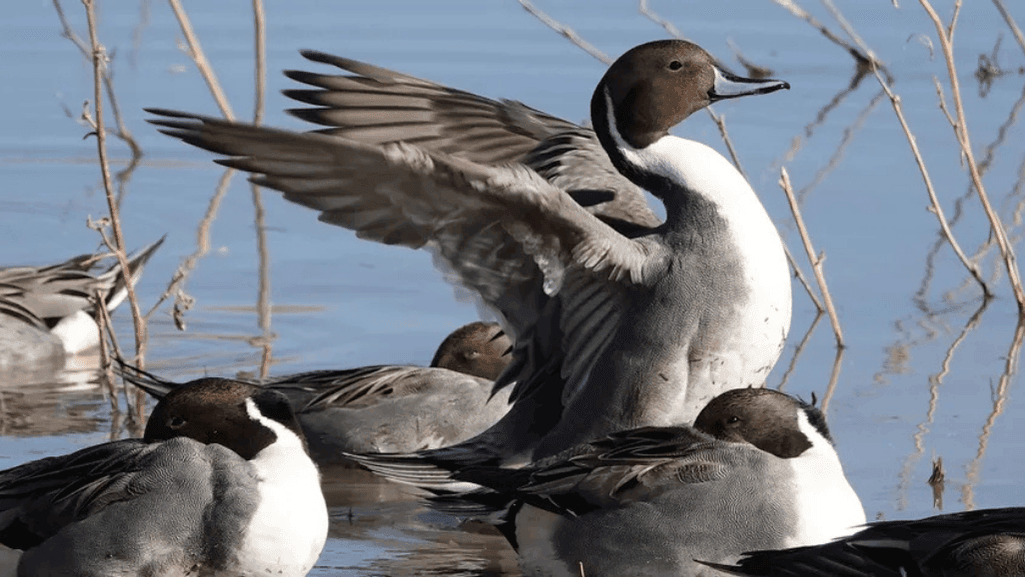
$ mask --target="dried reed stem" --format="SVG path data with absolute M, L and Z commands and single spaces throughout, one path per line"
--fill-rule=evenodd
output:
M 876 69 L 875 76 L 890 100 L 896 116 L 903 130 L 917 164 L 931 202 L 930 210 L 936 215 L 943 235 L 965 267 L 979 284 L 986 298 L 992 297 L 992 293 L 984 279 L 978 265 L 967 257 L 956 240 L 949 225 L 939 201 L 923 158 L 918 148 L 916 139 L 907 123 L 903 113 L 900 97 L 894 94 L 886 81 Z
M 808 193 L 824 181 L 826 177 L 839 166 L 849 146 L 853 141 L 856 134 L 863 126 L 869 116 L 875 109 L 885 96 L 883 91 L 879 91 L 866 106 L 850 124 L 844 128 L 840 141 L 835 150 L 825 165 L 817 171 L 811 180 L 796 192 L 799 201 L 803 202 Z
M 268 376 L 272 358 L 272 342 L 274 337 L 271 327 L 272 310 L 270 298 L 271 292 L 270 257 L 266 233 L 265 212 L 262 202 L 260 187 L 250 182 L 254 211 L 254 221 L 257 238 L 259 283 L 257 306 L 258 322 L 262 332 L 254 343 L 261 349 L 260 378 L 264 380 Z M 265 30 L 262 0 L 253 0 L 254 24 L 255 84 L 255 107 L 253 124 L 257 125 L 261 123 L 263 114 L 266 70 L 265 59 Z
M 188 47 L 188 55 L 194 62 L 211 92 L 219 109 L 224 117 L 229 120 L 234 120 L 234 116 L 227 99 L 203 51 L 198 38 L 195 34 L 187 15 L 179 0 L 169 0 L 170 5 L 180 25 Z
M 832 367 L 831 374 L 819 408 L 825 416 L 828 412 L 828 408 L 831 400 L 835 393 L 842 367 L 845 350 L 845 346 L 838 346 Z
M 785 193 L 791 208 L 801 238 L 818 284 L 822 297 L 826 312 L 829 316 L 837 342 L 837 347 L 841 349 L 845 347 L 843 336 L 836 311 L 826 282 L 823 269 L 825 254 L 816 255 L 802 217 L 790 183 L 789 176 L 785 168 L 781 168 L 781 178 L 779 183 Z
M 609 66 L 613 61 L 610 57 L 586 41 L 573 30 L 552 18 L 546 13 L 535 6 L 528 0 L 518 0 L 521 6 L 543 23 L 595 58 Z
M 864 57 L 867 57 L 868 63 L 885 71 L 885 67 L 875 54 L 860 37 L 836 6 L 833 4 L 832 0 L 820 0 L 823 5 L 829 10 L 831 14 L 837 21 L 846 34 L 861 48 Z
M 1010 387 L 1018 370 L 1018 361 L 1022 343 L 1025 333 L 1025 319 L 1020 317 L 1008 351 L 1005 357 L 1005 368 L 998 381 L 995 389 L 991 391 L 993 406 L 991 411 L 982 427 L 979 438 L 979 445 L 975 457 L 965 468 L 966 481 L 962 488 L 962 497 L 966 510 L 971 510 L 975 508 L 974 487 L 979 481 L 982 461 L 986 453 L 990 437 L 997 420 L 1006 410 L 1009 399 Z
M 93 69 L 95 118 L 98 155 L 104 188 L 110 214 L 110 224 L 114 237 L 114 246 L 110 247 L 126 277 L 127 298 L 131 309 L 135 333 L 136 356 L 134 360 L 136 364 L 144 365 L 147 329 L 139 307 L 125 250 L 125 244 L 119 214 L 114 195 L 107 157 L 102 98 L 103 84 L 103 72 L 106 62 L 106 52 L 98 40 L 94 5 L 93 0 L 81 0 L 86 10 L 92 57 Z M 104 235 L 104 242 L 110 244 Z
M 1005 20 L 1024 53 L 1025 51 L 1025 36 L 1003 4 L 1003 0 L 993 0 L 996 7 Z
M 711 106 L 707 106 L 705 110 L 716 125 L 725 144 L 735 166 L 746 181 L 747 177 L 740 163 L 739 158 L 728 134 L 725 122 L 724 115 L 716 115 Z
M 794 272 L 794 276 L 798 279 L 805 289 L 808 295 L 819 312 L 820 313 L 824 312 L 825 310 L 821 302 L 812 289 L 809 282 L 790 251 L 787 245 L 783 243 L 785 254 Z
M 101 328 L 101 353 L 103 360 L 102 368 L 104 377 L 108 382 L 108 386 L 112 396 L 111 401 L 112 405 L 113 419 L 120 422 L 120 411 L 117 405 L 117 399 L 114 387 L 114 375 L 111 361 L 111 357 L 118 359 L 120 363 L 124 363 L 124 356 L 120 346 L 108 312 L 102 304 L 102 299 L 97 292 L 96 298 L 98 303 L 97 310 L 97 323 Z M 121 388 L 125 401 L 125 405 L 129 416 L 129 420 L 135 422 L 144 422 L 144 405 L 141 397 L 144 393 L 140 390 L 136 390 L 134 407 L 126 387 Z M 112 350 L 107 350 L 108 338 Z
M 785 386 L 796 367 L 797 362 L 821 318 L 824 313 L 823 309 L 819 309 L 813 320 L 806 331 L 801 341 L 796 347 L 787 369 L 782 376 L 776 390 L 783 391 Z
M 648 0 L 639 0 L 639 12 L 644 16 L 665 29 L 667 33 L 676 38 L 685 39 L 685 38 L 679 29 L 674 26 L 671 22 L 663 18 L 651 9 L 648 4 Z
M 952 44 L 953 34 L 961 4 L 960 0 L 955 3 L 954 14 L 949 25 L 946 29 L 928 0 L 919 0 L 935 25 L 946 63 L 957 121 L 955 132 L 968 166 L 969 172 L 983 208 L 986 213 L 1003 258 L 1011 285 L 1018 305 L 1020 317 L 1025 318 L 1025 289 L 1023 289 L 1013 249 L 1008 240 L 1002 222 L 990 204 L 972 150 L 954 60 Z
M 847 42 L 831 31 L 823 24 L 815 19 L 812 15 L 799 6 L 792 0 L 771 0 L 788 11 L 794 16 L 806 21 L 810 25 L 815 28 L 829 40 L 845 49 L 857 62 L 861 66 L 872 64 L 878 67 L 882 68 L 883 64 L 875 58 L 872 52 L 867 50 L 863 51 L 857 47 Z
M 125 124 L 118 103 L 113 85 L 113 74 L 110 68 L 105 66 L 103 70 L 103 81 L 111 107 L 112 113 L 117 129 L 114 134 L 123 141 L 131 149 L 134 164 L 143 155 L 142 150 Z M 62 27 L 61 35 L 77 46 L 85 59 L 92 60 L 91 51 L 88 45 L 74 32 L 64 13 L 59 0 L 52 0 Z
M 270 263 L 269 250 L 266 235 L 265 213 L 259 188 L 253 183 L 252 188 L 252 197 L 255 213 L 254 217 L 257 237 L 259 280 L 257 307 L 258 321 L 262 334 L 251 342 L 261 349 L 260 379 L 264 379 L 268 376 L 271 360 L 273 334 L 271 330 L 271 314 L 272 310 L 270 300 L 271 290 Z
M 183 294 L 181 286 L 196 267 L 198 261 L 208 253 L 210 248 L 210 229 L 218 211 L 220 204 L 227 192 L 231 178 L 237 172 L 233 169 L 227 169 L 223 174 L 210 201 L 208 208 L 197 228 L 196 238 L 197 250 L 184 259 L 174 274 L 165 291 L 157 300 L 147 313 L 145 318 L 150 318 L 164 301 L 173 294 Z
M 254 28 L 255 79 L 255 96 L 253 125 L 261 125 L 264 110 L 266 75 L 266 42 L 265 13 L 262 0 L 253 0 Z
M 92 300 L 94 304 L 94 319 L 99 329 L 99 348 L 101 379 L 109 396 L 110 409 L 113 414 L 119 411 L 119 405 L 114 375 L 112 368 L 111 355 L 108 346 L 107 333 L 113 334 L 103 297 L 97 289 L 93 295 Z

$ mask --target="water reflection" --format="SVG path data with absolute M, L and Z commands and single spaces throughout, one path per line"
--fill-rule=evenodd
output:
M 374 574 L 395 576 L 430 575 L 467 576 L 519 575 L 515 554 L 505 539 L 490 525 L 478 522 L 461 522 L 450 517 L 427 509 L 415 489 L 388 482 L 362 469 L 338 466 L 323 470 L 322 485 L 331 515 L 329 536 L 347 543 L 370 542 L 369 550 L 380 549 L 380 553 L 368 555 L 364 567 Z
M 846 469 L 869 510 L 889 518 L 926 516 L 941 504 L 927 482 L 935 458 L 946 463 L 947 509 L 1021 504 L 1019 481 L 1025 474 L 1021 453 L 1017 313 L 1001 281 L 1006 276 L 959 161 L 950 126 L 938 110 L 931 75 L 945 75 L 943 65 L 907 37 L 929 29 L 914 5 L 895 11 L 887 2 L 860 9 L 852 23 L 888 63 L 955 230 L 999 294 L 984 306 L 974 280 L 954 260 L 925 205 L 921 181 L 893 115 L 879 108 L 876 88 L 851 76 L 850 56 L 823 41 L 818 32 L 767 2 L 745 1 L 727 15 L 714 3 L 664 4 L 657 17 L 725 57 L 725 38 L 743 39 L 747 60 L 778 70 L 795 88 L 769 112 L 722 108 L 750 179 L 785 233 L 789 216 L 773 184 L 783 164 L 798 181 L 802 208 L 818 247 L 829 254 L 826 269 L 849 344 L 842 363 L 809 300 L 795 287 L 795 315 L 788 359 L 771 379 L 795 395 L 821 391 Z M 168 244 L 141 282 L 148 307 L 167 290 L 152 312 L 149 369 L 173 379 L 266 372 L 265 338 L 276 335 L 271 374 L 382 363 L 424 362 L 442 335 L 476 316 L 472 307 L 457 304 L 425 258 L 373 246 L 316 222 L 314 216 L 265 194 L 267 224 L 256 223 L 250 189 L 200 156 L 171 145 L 142 122 L 142 106 L 172 106 L 210 111 L 204 87 L 175 47 L 176 26 L 165 8 L 143 0 L 144 19 L 110 4 L 101 34 L 111 51 L 124 115 L 148 155 L 118 186 L 130 237 L 142 239 L 169 232 Z M 277 70 L 298 66 L 295 49 L 308 46 L 370 61 L 490 96 L 516 98 L 571 119 L 584 117 L 587 97 L 572 92 L 577 84 L 591 88 L 601 68 L 512 3 L 352 4 L 337 18 L 309 18 L 338 8 L 310 0 L 303 10 L 268 5 L 270 97 L 288 85 Z M 3 262 L 41 261 L 97 240 L 80 223 L 97 214 L 93 141 L 81 141 L 86 130 L 63 117 L 53 97 L 78 104 L 90 93 L 75 47 L 54 35 L 28 39 L 23 30 L 50 30 L 57 24 L 51 6 L 20 3 L 15 17 L 0 23 L 0 45 L 21 56 L 7 60 L 0 92 L 6 129 L 0 136 L 0 166 L 4 173 Z M 323 475 L 331 511 L 331 537 L 315 575 L 517 575 L 514 555 L 501 537 L 471 532 L 425 510 L 408 490 L 348 469 Z M 92 368 L 73 372 L 51 365 L 0 376 L 0 468 L 126 434 Z M 1025 166 L 1020 112 L 1025 103 L 1020 52 L 1002 51 L 998 68 L 1015 72 L 979 80 L 980 93 L 964 95 L 981 170 L 1019 247 Z M 210 34 L 210 57 L 242 104 L 249 98 L 252 28 L 236 6 L 207 3 L 193 16 L 201 34 Z M 584 12 L 541 2 L 607 53 L 663 35 L 663 28 L 637 15 L 634 3 L 609 1 Z M 969 73 L 982 53 L 995 63 L 994 40 L 1004 27 L 988 2 L 965 4 L 955 49 L 961 70 Z M 269 264 L 271 324 L 258 316 L 259 272 Z M 283 99 L 268 104 L 268 124 L 297 127 L 281 113 Z M 715 125 L 686 127 L 710 143 L 717 139 Z M 255 230 L 266 230 L 267 262 L 257 256 Z M 79 23 L 79 9 L 66 4 L 72 25 Z M 120 334 L 129 335 L 123 315 L 114 317 Z M 808 5 L 827 24 L 830 15 Z
M 84 355 L 63 359 L 48 359 L 48 364 L 15 367 L 0 373 L 0 436 L 53 436 L 96 432 L 109 423 L 109 417 L 102 412 L 110 406 L 109 396 L 99 387 L 98 357 Z
M 84 389 L 76 385 L 69 387 L 68 383 L 60 381 L 33 382 L 30 387 L 0 387 L 0 435 L 11 436 L 52 436 L 95 432 L 106 426 L 110 420 L 100 412 L 107 406 L 108 401 L 97 385 Z

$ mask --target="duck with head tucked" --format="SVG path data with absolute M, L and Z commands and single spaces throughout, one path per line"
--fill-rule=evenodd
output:
M 32 461 L 0 473 L 0 576 L 209 575 L 302 577 L 312 569 L 327 539 L 328 518 L 317 468 L 308 455 L 302 432 L 286 398 L 276 391 L 220 379 L 201 379 L 169 393 L 151 412 L 143 439 L 126 439 L 89 447 L 71 454 Z
M 320 465 L 347 463 L 346 453 L 408 452 L 445 446 L 462 441 L 488 428 L 509 410 L 508 388 L 492 396 L 492 384 L 510 360 L 510 340 L 496 323 L 473 322 L 458 328 L 442 341 L 429 367 L 402 365 L 379 365 L 340 370 L 322 370 L 276 377 L 254 384 L 283 393 L 292 404 L 309 445 L 311 457 Z M 158 399 L 183 385 L 124 364 L 121 373 L 124 379 L 143 388 Z
M 866 521 L 861 502 L 846 479 L 822 412 L 811 405 L 769 388 L 731 389 L 712 400 L 699 415 L 693 427 L 646 427 L 614 434 L 517 469 L 498 467 L 468 467 L 452 472 L 449 480 L 487 489 L 434 498 L 434 506 L 451 513 L 481 517 L 489 515 L 518 552 L 523 573 L 530 576 L 563 577 L 616 577 L 620 576 L 689 577 L 720 575 L 718 570 L 696 560 L 714 563 L 733 563 L 746 551 L 822 543 L 854 532 Z
M 146 262 L 163 243 L 163 238 L 128 258 L 128 271 L 123 271 L 111 253 L 82 254 L 61 263 L 43 266 L 13 266 L 0 268 L 0 372 L 48 361 L 60 361 L 67 355 L 77 354 L 99 345 L 99 329 L 94 319 L 94 308 L 97 297 L 108 311 L 113 311 L 127 296 L 126 282 L 137 283 Z M 97 272 L 101 264 L 115 260 L 105 271 Z

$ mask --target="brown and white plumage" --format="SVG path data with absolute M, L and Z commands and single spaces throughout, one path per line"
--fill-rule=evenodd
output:
M 510 340 L 495 323 L 474 322 L 458 328 L 441 343 L 429 367 L 401 365 L 379 365 L 339 370 L 320 370 L 271 378 L 254 384 L 283 393 L 292 405 L 308 442 L 311 455 L 319 465 L 347 462 L 346 453 L 410 452 L 446 446 L 463 441 L 487 429 L 509 410 L 508 389 L 492 394 L 493 382 L 511 360 Z M 126 365 L 121 368 L 123 378 L 159 398 L 184 385 Z
M 287 92 L 295 99 L 318 106 L 294 114 L 329 127 L 313 135 L 237 124 L 185 113 L 154 109 L 163 132 L 228 157 L 217 162 L 254 173 L 253 181 L 282 191 L 288 199 L 320 211 L 320 220 L 352 229 L 361 238 L 431 250 L 454 281 L 476 293 L 516 338 L 515 361 L 497 385 L 515 383 L 513 411 L 464 454 L 480 453 L 507 462 L 528 459 L 617 430 L 643 425 L 689 422 L 710 397 L 728 388 L 760 384 L 780 352 L 790 313 L 789 277 L 778 235 L 753 192 L 736 170 L 709 148 L 668 135 L 668 129 L 715 99 L 776 91 L 786 83 L 738 79 L 718 69 L 709 55 L 690 42 L 662 41 L 631 49 L 603 78 L 591 103 L 596 132 L 549 116 L 518 103 L 491 100 L 357 62 L 306 51 L 306 57 L 354 72 L 354 77 L 290 72 L 289 76 L 316 88 Z M 667 221 L 661 224 L 644 202 L 640 182 L 667 205 Z
M 162 239 L 130 256 L 128 274 L 124 273 L 110 253 L 80 255 L 58 264 L 43 266 L 20 266 L 0 268 L 0 368 L 83 351 L 99 344 L 99 334 L 92 312 L 97 296 L 110 312 L 127 297 L 126 282 L 136 283 L 145 264 L 162 243 Z M 109 267 L 98 273 L 101 264 Z

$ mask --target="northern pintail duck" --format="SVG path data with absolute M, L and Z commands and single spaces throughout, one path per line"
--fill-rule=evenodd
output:
M 345 370 L 324 370 L 279 377 L 257 384 L 283 393 L 294 407 L 315 461 L 320 465 L 346 461 L 345 453 L 409 452 L 454 444 L 476 435 L 493 424 L 509 410 L 508 389 L 491 394 L 493 382 L 509 362 L 511 341 L 496 323 L 475 322 L 460 327 L 446 338 L 438 348 L 430 367 L 382 365 Z M 140 385 L 158 397 L 183 385 L 126 366 L 122 374 L 129 382 Z
M 727 389 L 761 385 L 781 352 L 791 317 L 791 283 L 780 237 L 750 185 L 727 160 L 706 145 L 670 135 L 669 129 L 714 101 L 789 88 L 785 81 L 744 79 L 726 72 L 704 49 L 686 41 L 664 40 L 637 46 L 618 59 L 599 82 L 591 102 L 592 131 L 513 101 L 495 101 L 352 60 L 306 51 L 304 56 L 354 73 L 338 76 L 289 71 L 286 75 L 315 88 L 285 91 L 289 97 L 315 106 L 290 113 L 326 126 L 319 134 L 290 132 L 167 110 L 149 110 L 164 133 L 227 157 L 216 162 L 254 173 L 252 181 L 284 192 L 285 198 L 318 210 L 322 221 L 352 229 L 359 237 L 402 246 L 430 249 L 453 278 L 494 310 L 516 341 L 513 364 L 495 386 L 513 385 L 514 408 L 492 428 L 449 455 L 458 462 L 523 463 L 614 432 L 640 426 L 690 423 L 710 398 Z M 667 217 L 660 223 L 645 203 L 642 187 L 664 202 Z
M 328 517 L 316 467 L 308 456 L 302 434 L 286 398 L 274 391 L 217 379 L 203 379 L 170 393 L 158 403 L 150 416 L 143 439 L 120 440 L 86 448 L 71 454 L 37 460 L 0 472 L 0 548 L 8 557 L 0 575 L 162 575 L 303 576 L 312 568 L 326 541 Z
M 144 265 L 162 243 L 162 239 L 129 257 L 129 274 L 125 275 L 113 255 L 106 253 L 80 255 L 57 265 L 37 266 L 0 267 L 0 369 L 84 351 L 99 345 L 99 331 L 93 315 L 94 299 L 98 294 L 108 311 L 112 311 L 127 297 L 126 276 L 133 284 L 139 279 Z M 111 265 L 105 271 L 97 272 L 102 263 Z
M 942 515 L 916 520 L 877 522 L 850 536 L 821 545 L 776 551 L 749 552 L 736 566 L 716 566 L 730 574 L 756 576 L 833 577 L 1011 577 L 1025 575 L 1025 508 L 1002 508 L 970 511 Z
M 862 505 L 845 476 L 821 411 L 799 400 L 768 388 L 730 390 L 712 400 L 700 413 L 693 427 L 649 427 L 613 434 L 603 440 L 578 446 L 523 468 L 471 467 L 453 472 L 450 477 L 490 489 L 438 500 L 435 505 L 447 511 L 477 515 L 490 508 L 506 509 L 500 528 L 518 551 L 525 576 L 677 576 L 718 575 L 718 571 L 694 561 L 733 562 L 745 551 L 822 543 L 853 532 L 866 521 Z

